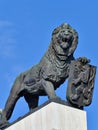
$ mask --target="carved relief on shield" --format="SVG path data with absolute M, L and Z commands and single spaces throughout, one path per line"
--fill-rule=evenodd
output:
M 94 85 L 95 76 L 96 72 L 96 67 L 92 65 L 88 64 L 88 62 L 83 62 L 83 60 L 78 59 L 73 61 L 72 61 L 70 66 L 69 77 L 68 84 L 67 93 L 66 95 L 67 99 L 70 103 L 71 104 L 77 106 L 79 108 L 84 107 L 82 106 L 87 106 L 91 104 L 92 100 Z

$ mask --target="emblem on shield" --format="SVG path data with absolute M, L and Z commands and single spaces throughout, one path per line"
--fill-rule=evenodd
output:
M 79 108 L 90 105 L 92 101 L 93 91 L 94 87 L 94 83 L 96 71 L 96 67 L 92 65 L 89 64 L 90 61 L 88 59 L 84 58 L 78 58 L 78 59 L 71 62 L 69 73 L 69 77 L 67 91 L 66 95 L 67 99 L 70 103 L 71 104 L 77 106 Z M 87 60 L 84 60 L 85 59 Z

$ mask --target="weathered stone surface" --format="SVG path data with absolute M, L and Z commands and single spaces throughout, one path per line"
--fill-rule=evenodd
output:
M 62 104 L 59 104 L 55 102 L 50 102 L 49 104 L 38 110 L 31 114 L 19 121 L 7 128 L 4 130 L 87 130 L 86 113 L 87 112 L 78 109 L 72 108 Z

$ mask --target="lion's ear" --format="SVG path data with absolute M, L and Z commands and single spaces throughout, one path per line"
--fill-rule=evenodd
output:
M 52 35 L 54 35 L 58 33 L 60 29 L 59 26 L 57 29 L 56 27 L 52 33 Z

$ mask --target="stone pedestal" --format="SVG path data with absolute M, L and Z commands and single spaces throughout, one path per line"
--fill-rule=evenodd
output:
M 42 107 L 36 110 L 32 113 L 29 114 L 23 118 L 16 122 L 12 124 L 12 125 L 5 129 L 6 130 L 87 130 L 86 116 L 86 112 L 81 110 L 70 107 L 63 104 L 58 103 L 54 102 L 50 102 L 46 104 Z

